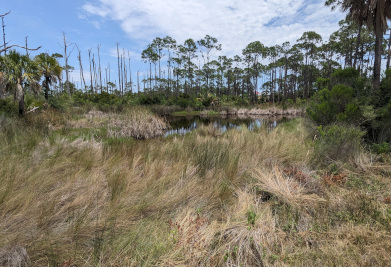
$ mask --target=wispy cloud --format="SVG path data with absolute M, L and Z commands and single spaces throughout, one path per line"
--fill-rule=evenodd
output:
M 337 22 L 344 16 L 338 12 L 331 12 L 329 8 L 325 7 L 323 0 L 306 1 L 302 0 L 246 0 L 242 1 L 234 0 L 167 0 L 163 1 L 157 0 L 141 0 L 137 1 L 119 0 L 98 0 L 83 5 L 84 12 L 89 16 L 97 16 L 101 18 L 117 21 L 122 30 L 132 39 L 142 40 L 147 43 L 157 36 L 163 37 L 167 35 L 171 36 L 182 44 L 186 39 L 191 38 L 198 40 L 202 38 L 207 34 L 217 38 L 223 45 L 224 54 L 232 55 L 241 53 L 242 49 L 250 42 L 257 40 L 269 46 L 289 41 L 294 43 L 304 32 L 314 30 L 326 38 L 339 27 Z
M 141 60 L 141 56 L 140 53 L 132 51 L 127 50 L 122 48 L 119 48 L 119 55 L 124 57 L 128 59 L 130 55 L 131 61 L 136 60 L 140 61 Z M 118 48 L 114 47 L 109 50 L 109 54 L 112 58 L 113 57 L 117 58 L 117 49 Z

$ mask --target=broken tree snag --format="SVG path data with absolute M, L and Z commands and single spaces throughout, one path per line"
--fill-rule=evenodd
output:
M 10 11 L 2 15 L 0 15 L 0 16 L 2 20 L 2 24 L 3 36 L 3 47 L 5 48 L 8 43 L 6 42 L 5 35 L 5 30 L 4 17 L 8 15 L 11 11 Z M 2 53 L 1 51 L 0 54 Z
M 9 49 L 13 47 L 18 47 L 24 49 L 26 49 L 30 51 L 34 51 L 38 50 L 43 46 L 40 46 L 36 48 L 28 48 L 23 46 L 17 45 L 11 45 L 9 46 L 8 46 L 0 50 L 0 53 L 4 52 Z
M 9 15 L 11 11 L 8 11 L 7 13 L 0 15 L 0 17 L 4 17 L 8 15 L 8 13 Z

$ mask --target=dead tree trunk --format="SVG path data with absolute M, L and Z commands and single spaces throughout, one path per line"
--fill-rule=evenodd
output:
M 86 87 L 86 83 L 84 77 L 83 68 L 81 58 L 81 52 L 77 46 L 76 46 L 78 50 L 78 56 L 80 71 L 80 75 L 81 83 L 85 84 L 84 85 L 84 89 L 86 90 L 86 94 L 87 92 Z
M 11 11 L 10 11 L 2 15 L 0 15 L 1 19 L 2 17 L 2 21 L 3 37 L 3 45 L 5 49 L 7 44 L 7 42 L 6 44 L 5 33 L 5 27 L 6 25 L 4 23 L 4 17 L 8 15 Z M 4 50 L 5 55 L 6 54 L 6 50 Z M 0 50 L 0 56 L 1 54 L 2 50 L 1 52 Z
M 66 40 L 65 32 L 63 32 L 64 50 L 65 69 L 66 77 L 66 89 L 69 99 L 71 96 L 71 95 L 69 84 L 69 70 L 68 61 L 69 57 L 71 54 L 74 48 L 74 46 L 72 49 L 69 53 L 67 52 L 68 48 L 72 47 L 73 45 L 73 43 L 69 44 Z
M 117 47 L 117 52 L 118 68 L 118 79 L 119 77 L 118 86 L 118 90 L 121 91 L 121 72 L 120 63 L 119 48 L 119 42 L 116 43 Z
M 98 71 L 100 83 L 100 88 L 102 94 L 102 81 L 101 68 L 100 53 L 100 45 L 98 45 L 98 58 L 99 62 Z
M 91 94 L 94 94 L 93 83 L 92 69 L 91 58 L 91 49 L 88 50 L 89 54 L 89 58 L 90 72 L 90 80 Z

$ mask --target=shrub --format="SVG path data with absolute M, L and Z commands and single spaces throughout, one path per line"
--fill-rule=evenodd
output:
M 333 86 L 339 84 L 343 84 L 350 87 L 354 87 L 359 77 L 359 71 L 354 68 L 346 68 L 344 69 L 338 69 L 333 72 L 331 76 L 331 81 Z
M 327 89 L 321 90 L 314 95 L 307 109 L 307 112 L 311 119 L 317 123 L 326 125 L 336 121 L 347 122 L 349 119 L 349 122 L 355 121 L 359 120 L 361 112 L 357 103 L 353 99 L 353 95 L 354 91 L 352 87 L 340 84 L 333 87 L 331 91 Z
M 177 105 L 178 105 L 182 108 L 188 108 L 186 107 L 190 106 L 191 102 L 188 100 L 190 99 L 179 97 L 177 101 Z
M 320 77 L 316 79 L 316 86 L 318 90 L 325 89 L 325 88 L 329 88 L 330 84 L 330 79 L 328 78 L 324 78 Z
M 139 103 L 142 105 L 154 105 L 159 104 L 161 103 L 161 99 L 159 97 L 155 96 L 152 96 L 149 95 L 145 96 L 140 96 L 139 99 Z
M 377 109 L 375 111 L 376 118 L 371 120 L 369 124 L 367 126 L 368 134 L 368 138 L 374 142 L 378 143 L 387 142 L 391 142 L 391 100 L 390 98 L 388 105 Z
M 18 107 L 17 102 L 12 101 L 10 98 L 2 99 L 0 97 L 0 114 L 5 114 L 10 116 L 18 114 Z
M 68 109 L 68 108 L 72 106 L 72 103 L 74 98 L 70 99 L 66 93 L 63 93 L 56 97 L 50 97 L 48 101 L 48 102 L 50 105 L 52 107 L 57 110 L 64 111 Z
M 387 105 L 391 99 L 391 69 L 387 69 L 385 73 L 386 77 L 381 81 L 380 87 L 378 91 L 374 92 L 373 103 L 375 107 L 383 107 Z
M 30 93 L 26 93 L 25 96 L 25 104 L 28 109 L 30 108 L 39 107 L 43 107 L 45 102 L 43 95 L 32 94 Z
M 367 87 L 371 84 L 367 77 L 360 77 L 359 71 L 354 68 L 344 68 L 346 69 L 341 69 L 335 70 L 331 77 L 331 86 L 336 86 L 334 85 L 342 84 L 353 88 L 355 97 L 364 97 L 368 96 L 370 91 Z
M 386 153 L 390 153 L 391 151 L 391 144 L 390 144 L 386 142 L 382 142 L 384 143 L 377 144 L 373 144 L 372 148 L 375 153 L 379 154 Z
M 330 125 L 325 127 L 319 126 L 318 129 L 318 135 L 315 141 L 314 147 L 313 162 L 320 165 L 328 165 L 336 161 L 345 162 L 353 158 L 363 149 L 362 144 L 362 138 L 365 133 L 359 129 L 355 127 L 351 126 L 335 125 Z
M 202 100 L 202 104 L 205 108 L 206 107 L 210 106 L 213 100 L 213 98 L 211 97 L 205 97 L 207 98 L 203 98 Z

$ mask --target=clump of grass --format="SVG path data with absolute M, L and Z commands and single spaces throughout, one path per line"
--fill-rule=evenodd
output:
M 132 137 L 138 139 L 148 139 L 154 137 L 163 135 L 165 131 L 168 127 L 168 125 L 163 119 L 158 117 L 145 109 L 136 109 L 129 111 L 115 119 L 113 119 L 109 122 L 108 127 L 109 127 L 108 132 L 109 137 Z
M 16 246 L 9 249 L 0 248 L 0 265 L 3 266 L 15 266 L 26 267 L 30 265 L 30 260 L 26 250 L 26 248 L 20 246 Z
M 286 204 L 296 208 L 303 207 L 315 207 L 322 203 L 325 203 L 325 199 L 322 198 L 315 194 L 310 194 L 306 193 L 307 189 L 300 182 L 293 178 L 285 175 L 280 171 L 278 167 L 274 167 L 271 172 L 256 169 L 253 175 L 256 180 L 258 181 L 257 186 L 262 190 L 270 194 L 278 200 Z
M 160 116 L 172 115 L 174 112 L 178 112 L 182 110 L 183 110 L 180 106 L 172 105 L 174 106 L 160 105 L 155 105 L 151 106 L 151 111 Z

